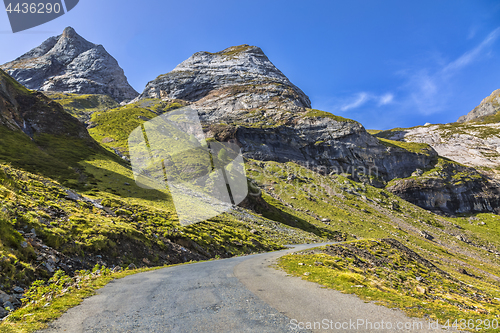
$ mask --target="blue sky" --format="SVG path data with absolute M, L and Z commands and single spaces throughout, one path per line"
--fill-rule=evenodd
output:
M 500 1 L 463 0 L 403 1 L 352 0 L 346 1 L 259 1 L 178 1 L 160 0 L 138 1 L 116 0 L 80 0 L 79 4 L 69 13 L 49 23 L 25 32 L 12 34 L 5 11 L 0 16 L 0 64 L 9 61 L 38 45 L 50 36 L 60 34 L 66 26 L 73 26 L 78 33 L 90 41 L 103 45 L 119 62 L 133 87 L 141 92 L 148 81 L 171 70 L 197 50 L 215 52 L 233 45 L 248 44 L 260 46 L 274 64 L 311 98 L 313 107 L 359 121 L 367 128 L 383 129 L 414 126 L 426 123 L 443 123 L 455 121 L 458 117 L 469 112 L 494 90 L 500 88 Z

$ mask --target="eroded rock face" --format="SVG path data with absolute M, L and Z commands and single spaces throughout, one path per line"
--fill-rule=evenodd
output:
M 387 137 L 392 140 L 411 142 L 426 143 L 433 147 L 440 156 L 446 157 L 462 164 L 472 167 L 477 167 L 496 168 L 500 166 L 500 124 L 496 123 L 486 124 L 465 123 L 458 124 L 432 125 L 401 130 L 392 133 Z
M 118 101 L 134 99 L 138 94 L 129 84 L 122 70 L 115 59 L 106 51 L 102 45 L 97 45 L 89 42 L 76 33 L 73 28 L 67 27 L 61 35 L 49 38 L 45 42 L 13 61 L 0 66 L 4 70 L 27 88 L 42 91 L 51 91 L 84 94 L 103 94 L 111 96 Z
M 458 119 L 458 123 L 463 123 L 475 120 L 482 117 L 497 114 L 495 113 L 500 112 L 500 89 L 497 89 L 489 96 L 482 101 L 479 105 L 466 115 L 463 116 Z
M 228 48 L 216 53 L 198 52 L 180 64 L 169 73 L 160 76 L 147 84 L 146 88 L 139 98 L 159 98 L 180 99 L 194 103 L 197 108 L 206 112 L 206 118 L 210 120 L 230 117 L 240 110 L 250 110 L 259 108 L 270 109 L 295 110 L 299 108 L 310 107 L 310 100 L 300 89 L 291 83 L 285 75 L 274 66 L 260 48 L 247 45 L 241 45 Z
M 449 164 L 443 168 L 429 174 L 425 174 L 421 177 L 413 177 L 394 181 L 387 189 L 402 198 L 416 205 L 428 210 L 449 215 L 461 213 L 474 213 L 485 212 L 500 213 L 500 189 L 499 184 L 479 174 L 475 169 L 455 164 Z
M 494 121 L 496 116 L 492 118 L 487 116 L 496 115 L 500 110 L 500 90 L 496 90 L 477 107 L 467 115 L 460 118 L 458 123 L 428 125 L 377 134 L 392 140 L 422 143 L 428 144 L 440 155 L 461 164 L 454 163 L 447 166 L 438 172 L 426 173 L 421 177 L 415 177 L 399 180 L 392 184 L 388 189 L 404 199 L 426 209 L 449 214 L 483 212 L 498 212 L 500 207 L 500 124 Z M 472 168 L 478 168 L 480 173 Z
M 94 142 L 88 133 L 84 125 L 65 111 L 61 105 L 53 101 L 39 92 L 31 92 L 9 77 L 4 71 L 0 70 L 0 126 L 4 126 L 15 131 L 21 131 L 33 139 L 36 134 L 42 134 L 62 135 L 70 137 L 84 139 L 90 143 Z
M 375 186 L 382 186 L 385 182 L 395 178 L 409 177 L 418 168 L 427 168 L 431 166 L 436 155 L 431 149 L 428 154 L 411 153 L 402 149 L 385 147 L 375 138 L 368 134 L 360 124 L 355 122 L 342 122 L 327 118 L 305 118 L 297 118 L 294 126 L 280 126 L 272 128 L 266 128 L 238 127 L 235 137 L 241 145 L 245 157 L 260 160 L 272 160 L 280 162 L 294 162 L 326 174 L 345 174 L 358 181 L 367 182 Z

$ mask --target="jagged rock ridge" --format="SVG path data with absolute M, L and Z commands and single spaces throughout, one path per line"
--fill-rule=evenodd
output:
M 64 92 L 83 94 L 102 94 L 111 96 L 118 101 L 134 99 L 138 94 L 129 84 L 123 72 L 116 60 L 105 50 L 103 46 L 94 44 L 86 40 L 76 33 L 73 28 L 67 27 L 61 35 L 49 38 L 39 46 L 35 48 L 11 62 L 5 64 L 0 67 L 8 73 L 15 79 L 26 87 L 34 90 Z

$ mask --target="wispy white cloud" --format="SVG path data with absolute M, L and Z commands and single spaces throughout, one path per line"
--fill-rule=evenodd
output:
M 442 64 L 436 69 L 432 71 L 428 69 L 422 69 L 400 72 L 406 77 L 407 81 L 402 89 L 407 91 L 409 97 L 406 102 L 409 107 L 416 106 L 421 114 L 428 115 L 442 111 L 446 104 L 447 98 L 451 98 L 453 83 L 453 77 L 468 66 L 479 60 L 487 54 L 490 47 L 500 36 L 500 27 L 491 32 L 484 40 L 475 47 L 469 50 L 456 59 Z
M 448 64 L 443 70 L 444 73 L 459 70 L 473 62 L 477 59 L 484 53 L 486 48 L 495 42 L 500 35 L 500 27 L 490 33 L 485 40 L 484 40 L 477 46 L 471 50 L 468 51 L 461 56 L 457 59 Z
M 353 98 L 347 100 L 342 103 L 340 107 L 340 111 L 344 112 L 349 110 L 358 108 L 370 102 L 375 102 L 379 106 L 386 105 L 392 103 L 394 99 L 394 95 L 392 93 L 388 93 L 381 95 L 370 93 L 365 92 L 361 92 L 356 94 Z
M 392 103 L 394 99 L 394 95 L 392 93 L 388 93 L 379 97 L 379 100 L 378 105 L 381 106 L 386 105 Z
M 341 106 L 340 110 L 342 111 L 346 111 L 352 109 L 357 108 L 361 106 L 367 102 L 369 98 L 368 94 L 364 92 L 362 92 L 358 94 L 354 101 L 348 102 L 348 103 Z

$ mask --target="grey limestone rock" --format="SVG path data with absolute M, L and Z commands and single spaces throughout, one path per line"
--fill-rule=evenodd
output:
M 94 44 L 86 40 L 76 33 L 73 28 L 67 27 L 61 35 L 49 38 L 39 46 L 26 53 L 13 61 L 0 66 L 4 70 L 20 83 L 30 89 L 44 91 L 65 92 L 83 94 L 103 94 L 111 96 L 119 102 L 135 98 L 138 94 L 129 84 L 117 61 L 105 50 L 103 46 Z
M 148 83 L 144 91 L 139 98 L 162 98 L 179 99 L 191 102 L 196 102 L 196 106 L 207 111 L 209 119 L 220 118 L 221 115 L 244 109 L 267 108 L 295 109 L 299 107 L 310 107 L 310 100 L 299 88 L 292 84 L 286 76 L 276 68 L 259 47 L 246 45 L 230 47 L 217 53 L 201 52 L 196 53 L 180 64 L 169 73 L 160 76 Z
M 496 89 L 498 90 L 493 91 L 491 95 L 486 98 L 476 107 L 470 112 L 468 114 L 461 117 L 458 120 L 459 123 L 463 123 L 475 120 L 482 117 L 497 114 L 495 113 L 500 112 L 500 89 Z

